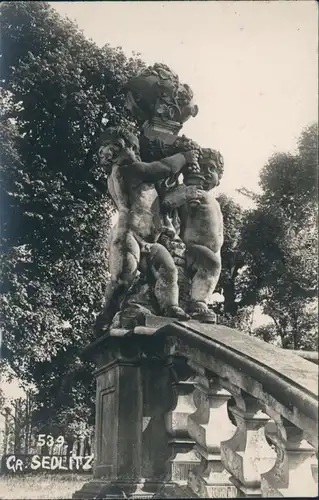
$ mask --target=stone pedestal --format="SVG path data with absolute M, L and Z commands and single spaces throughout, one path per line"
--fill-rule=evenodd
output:
M 151 331 L 156 329 L 147 327 L 145 335 L 129 334 L 128 330 L 118 330 L 97 340 L 86 349 L 85 355 L 95 360 L 97 367 L 95 374 L 97 383 L 96 392 L 96 405 L 95 458 L 93 479 L 73 495 L 73 499 L 81 499 L 152 498 L 157 495 L 161 498 L 181 498 L 190 496 L 181 490 L 180 485 L 175 482 L 168 465 L 172 453 L 170 441 L 171 437 L 167 430 L 166 415 L 176 403 L 172 389 L 171 368 L 165 359 L 159 356 L 161 348 L 157 339 L 152 336 Z M 157 327 L 172 321 L 168 318 L 156 318 L 155 323 Z
M 112 480 L 124 479 L 130 481 L 137 481 L 140 476 L 142 422 L 141 379 L 140 367 L 138 361 L 114 360 L 114 362 L 100 368 L 97 373 L 97 389 L 96 430 L 98 438 L 96 444 L 95 478 L 103 477 Z
M 136 338 L 118 337 L 107 336 L 98 340 L 88 348 L 97 364 L 96 377 L 97 382 L 96 395 L 96 436 L 94 474 L 94 479 L 73 495 L 73 499 L 126 498 L 151 498 L 160 486 L 155 484 L 146 486 L 146 482 L 142 477 L 142 453 L 143 415 L 142 351 L 140 343 Z

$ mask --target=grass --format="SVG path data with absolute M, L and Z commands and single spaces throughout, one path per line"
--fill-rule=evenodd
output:
M 27 500 L 39 499 L 44 500 L 67 499 L 71 499 L 74 492 L 78 490 L 87 482 L 92 478 L 87 474 L 24 474 L 26 475 L 4 476 L 0 477 L 0 500 Z

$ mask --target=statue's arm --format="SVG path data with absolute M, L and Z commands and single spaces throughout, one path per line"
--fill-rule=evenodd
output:
M 196 199 L 200 201 L 206 198 L 207 193 L 199 186 L 194 185 L 188 186 L 182 184 L 162 195 L 162 204 L 163 208 L 168 210 L 172 209 L 179 208 L 185 205 L 191 200 Z
M 174 175 L 180 172 L 182 168 L 186 165 L 187 161 L 186 154 L 182 153 L 178 153 L 174 155 L 161 160 L 148 163 L 142 162 L 134 162 L 129 167 L 131 174 L 145 182 L 156 182 L 165 179 Z
M 177 186 L 173 189 L 165 193 L 162 198 L 162 204 L 163 208 L 168 209 L 168 210 L 178 208 L 186 204 L 187 200 L 187 188 L 184 184 L 180 184 L 182 185 Z

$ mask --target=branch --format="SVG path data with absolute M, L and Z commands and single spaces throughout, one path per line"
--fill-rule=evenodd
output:
M 239 268 L 240 270 L 243 266 L 244 265 L 242 259 L 238 259 L 234 266 L 231 268 L 230 273 L 232 281 L 234 282 L 238 274 Z M 235 258 L 236 260 L 236 255 Z
M 257 202 L 259 198 L 259 195 L 248 189 L 244 187 L 240 188 L 237 188 L 236 191 L 240 194 L 241 194 L 246 197 L 252 200 L 253 201 Z

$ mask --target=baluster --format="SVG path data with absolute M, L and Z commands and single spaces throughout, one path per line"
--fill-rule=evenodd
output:
M 195 379 L 192 372 L 182 360 L 174 360 L 174 370 L 175 376 L 172 385 L 175 400 L 173 408 L 165 416 L 165 425 L 169 438 L 169 445 L 171 449 L 171 454 L 167 464 L 168 474 L 170 481 L 182 485 L 186 485 L 189 471 L 199 463 L 199 459 L 193 448 L 195 443 L 190 437 L 188 431 L 188 416 L 196 411 L 196 407 L 193 400 L 193 396 Z
M 195 450 L 199 453 L 201 460 L 200 465 L 194 469 L 189 474 L 189 487 L 195 494 L 202 498 L 236 497 L 236 489 L 230 481 L 229 474 L 221 460 L 221 450 L 220 446 L 221 442 L 228 439 L 235 434 L 236 428 L 229 419 L 227 405 L 231 395 L 226 389 L 222 388 L 218 377 L 208 378 L 203 369 L 197 367 L 199 377 L 194 396 L 194 400 L 197 407 L 197 412 L 188 418 L 189 430 L 189 434 L 196 442 Z
M 276 455 L 273 449 L 269 445 L 265 436 L 265 426 L 269 420 L 269 416 L 262 411 L 263 407 L 259 401 L 233 385 L 223 382 L 223 385 L 228 388 L 235 401 L 235 405 L 230 408 L 230 410 L 236 420 L 237 428 L 235 435 L 229 440 L 221 443 L 221 453 L 222 461 L 226 469 L 231 472 L 231 481 L 237 488 L 237 497 L 261 497 L 261 474 L 271 469 L 276 459 Z
M 273 419 L 275 423 L 274 429 L 266 435 L 275 446 L 277 455 L 276 461 L 272 469 L 263 475 L 262 473 L 261 484 L 262 497 L 316 497 L 318 493 L 318 482 L 316 462 L 317 462 L 315 449 L 305 440 L 303 431 L 293 424 L 269 408 L 265 409 Z

